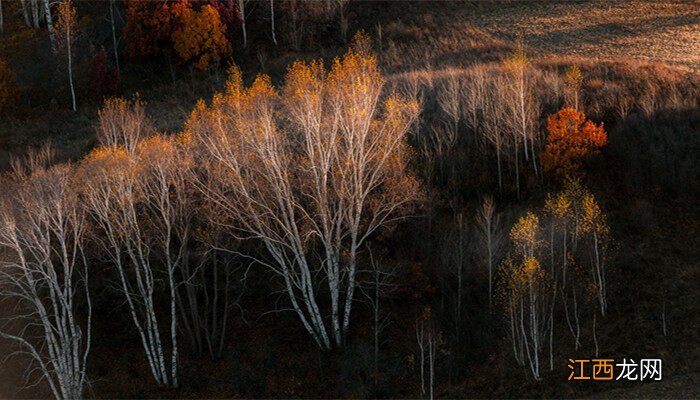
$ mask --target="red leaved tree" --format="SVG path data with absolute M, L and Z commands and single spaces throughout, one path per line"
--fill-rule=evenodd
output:
M 553 114 L 548 117 L 547 124 L 548 133 L 546 146 L 541 158 L 545 172 L 555 174 L 559 177 L 582 175 L 582 161 L 589 156 L 599 153 L 601 148 L 607 144 L 607 134 L 604 129 L 603 124 L 597 125 L 586 118 L 584 114 L 572 108 L 562 108 L 557 114 Z

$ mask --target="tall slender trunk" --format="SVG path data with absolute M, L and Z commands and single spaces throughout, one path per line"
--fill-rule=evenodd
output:
M 110 7 L 109 5 L 110 12 L 110 16 L 111 28 L 113 47 L 113 51 L 115 59 L 115 64 L 117 69 L 117 73 L 120 75 L 121 73 L 120 68 L 120 64 L 118 52 L 118 45 L 116 37 L 115 14 L 114 16 L 115 0 L 110 0 Z
M 596 318 L 597 314 L 594 310 L 593 319 L 593 324 L 592 329 L 593 337 L 595 348 L 595 356 L 598 357 L 599 352 L 599 348 L 596 333 Z
M 501 153 L 501 149 L 499 145 L 497 148 L 497 158 L 498 178 L 499 192 L 502 192 L 502 172 Z
M 76 97 L 75 92 L 73 79 L 72 56 L 72 48 L 71 39 L 72 41 L 70 30 L 67 33 L 67 38 L 68 42 L 67 46 L 68 70 L 70 87 L 72 99 L 72 107 L 73 111 L 77 111 Z
M 27 4 L 27 0 L 20 0 L 20 2 L 25 23 L 28 27 L 32 26 L 31 22 L 28 8 Z
M 429 376 L 429 400 L 433 400 L 434 396 L 433 391 L 434 393 L 434 363 L 436 347 L 436 343 L 431 331 L 429 341 Z
M 275 23 L 274 4 L 274 0 L 270 0 L 271 23 L 271 27 L 272 39 L 274 44 L 277 45 L 276 33 L 275 28 Z
M 357 259 L 357 233 L 352 233 L 353 238 L 352 240 L 354 244 L 351 251 L 350 260 L 350 264 L 348 276 L 346 298 L 344 307 L 343 324 L 342 328 L 343 338 L 346 337 L 349 329 L 350 319 L 355 286 L 355 279 Z
M 177 331 L 176 299 L 174 273 L 174 267 L 170 266 L 169 271 L 170 303 L 171 331 L 171 343 L 172 347 L 171 354 L 171 382 L 174 387 L 178 386 L 177 372 L 178 358 Z
M 246 26 L 245 5 L 245 0 L 238 0 L 238 9 L 240 17 L 241 22 L 241 26 L 243 37 L 243 47 L 247 49 L 247 33 Z
M 32 13 L 33 25 L 34 29 L 39 29 L 40 27 L 39 7 L 38 2 L 40 0 L 29 0 L 31 1 L 32 9 Z
M 52 49 L 55 53 L 57 47 L 55 35 L 50 7 L 50 0 L 43 0 L 45 18 L 46 22 Z M 74 110 L 75 112 L 75 105 Z M 72 82 L 71 85 L 72 88 Z

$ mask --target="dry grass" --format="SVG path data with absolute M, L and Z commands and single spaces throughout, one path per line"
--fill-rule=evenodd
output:
M 391 70 L 405 71 L 409 69 L 467 65 L 468 63 L 498 60 L 510 49 L 516 36 L 522 34 L 531 51 L 544 57 L 563 56 L 609 61 L 624 59 L 664 63 L 700 71 L 700 7 L 697 1 L 645 1 L 635 0 L 610 2 L 589 0 L 565 2 L 487 2 L 467 3 L 461 2 L 439 3 L 411 3 L 412 18 L 385 22 L 382 28 L 385 65 Z
M 486 31 L 499 37 L 512 38 L 514 33 L 521 32 L 524 36 L 527 44 L 543 51 L 558 54 L 580 56 L 593 59 L 612 60 L 622 57 L 679 65 L 695 69 L 700 69 L 700 7 L 697 1 L 586 1 L 582 2 L 524 2 L 508 8 L 488 11 L 473 21 Z

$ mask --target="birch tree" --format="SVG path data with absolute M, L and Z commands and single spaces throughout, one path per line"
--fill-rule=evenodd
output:
M 365 282 L 358 284 L 358 287 L 365 298 L 365 302 L 369 304 L 372 315 L 372 327 L 373 335 L 374 371 L 375 385 L 379 376 L 379 365 L 380 347 L 387 341 L 382 339 L 382 335 L 385 330 L 391 323 L 388 312 L 384 310 L 383 303 L 384 298 L 399 286 L 394 283 L 395 275 L 395 271 L 380 264 L 374 257 L 370 249 L 369 251 L 370 265 L 371 269 L 369 270 L 370 278 Z
M 516 143 L 522 143 L 524 157 L 526 161 L 532 158 L 533 168 L 537 172 L 535 152 L 535 143 L 537 139 L 537 121 L 540 106 L 533 93 L 533 84 L 530 75 L 530 62 L 525 52 L 523 42 L 519 40 L 517 49 L 511 57 L 504 62 L 505 92 L 504 100 L 506 123 L 513 135 Z M 513 150 L 518 151 L 517 144 Z
M 20 0 L 22 10 L 26 25 L 35 29 L 39 29 L 40 25 L 39 11 L 40 11 L 39 0 Z
M 265 247 L 266 255 L 245 254 L 281 276 L 292 308 L 309 334 L 322 350 L 342 346 L 348 333 L 355 291 L 358 258 L 361 248 L 377 231 L 405 215 L 418 197 L 418 182 L 407 172 L 408 148 L 405 137 L 418 112 L 418 105 L 391 96 L 381 103 L 380 98 L 383 82 L 375 57 L 367 52 L 367 46 L 358 41 L 327 73 L 320 62 L 295 62 L 289 69 L 281 95 L 272 87 L 269 77 L 259 76 L 249 89 L 243 86 L 240 70 L 233 70 L 225 93 L 216 95 L 210 107 L 200 103 L 188 123 L 188 131 L 200 144 L 203 153 L 201 163 L 208 163 L 208 172 L 218 183 L 194 182 L 203 195 L 226 211 L 226 218 L 217 222 L 236 236 L 258 240 Z M 322 283 L 330 300 L 328 309 L 322 310 L 320 300 Z
M 547 318 L 549 307 L 549 280 L 536 257 L 526 257 L 520 262 L 515 263 L 510 258 L 503 264 L 507 293 L 507 300 L 506 309 L 509 316 L 512 343 L 516 361 L 521 365 L 527 367 L 535 380 L 541 380 L 542 355 L 549 326 L 549 322 Z
M 18 174 L 16 186 L 12 188 L 12 198 L 4 195 L 0 200 L 0 278 L 3 282 L 3 295 L 18 300 L 19 319 L 25 326 L 18 332 L 0 331 L 0 336 L 14 341 L 19 345 L 20 353 L 26 354 L 35 366 L 30 371 L 38 371 L 40 377 L 35 380 L 45 380 L 55 399 L 80 399 L 88 382 L 86 367 L 91 344 L 92 307 L 88 287 L 88 267 L 83 254 L 86 224 L 74 183 L 71 165 L 61 165 L 45 169 L 34 162 L 32 172 Z
M 77 112 L 76 97 L 73 79 L 73 47 L 76 40 L 77 30 L 77 25 L 76 12 L 71 0 L 65 0 L 58 5 L 58 19 L 55 28 L 57 40 L 57 47 L 66 57 L 69 83 L 72 101 L 72 110 Z
M 243 36 L 243 47 L 247 49 L 247 43 L 246 12 L 246 6 L 250 0 L 236 0 L 238 8 L 239 15 L 241 22 L 241 28 Z
M 177 300 L 178 272 L 185 257 L 189 234 L 189 202 L 185 189 L 185 175 L 188 168 L 188 159 L 179 156 L 174 140 L 156 135 L 139 143 L 134 154 L 122 149 L 102 148 L 92 152 L 81 167 L 81 175 L 85 188 L 83 196 L 87 208 L 99 228 L 100 237 L 95 237 L 117 270 L 120 286 L 142 343 L 152 373 L 157 384 L 178 386 Z M 167 313 L 158 310 L 154 301 L 157 290 L 164 290 L 169 301 Z M 168 355 L 164 337 L 163 319 L 169 321 L 170 351 Z M 166 286 L 162 289 L 158 283 L 164 281 Z
M 235 263 L 238 257 L 217 250 L 208 242 L 206 248 L 202 250 L 193 258 L 196 264 L 192 265 L 188 259 L 184 259 L 181 268 L 182 275 L 180 289 L 176 294 L 177 298 L 177 306 L 180 313 L 180 323 L 186 336 L 189 340 L 193 351 L 198 355 L 209 354 L 214 360 L 219 360 L 223 356 L 226 335 L 231 309 L 236 305 L 242 294 L 242 290 L 236 294 Z M 216 238 L 212 238 L 212 243 L 221 242 Z
M 42 0 L 44 8 L 43 12 L 44 14 L 44 18 L 46 22 L 50 40 L 53 52 L 57 50 L 57 42 L 55 28 L 54 30 L 53 17 L 51 11 L 51 0 Z M 59 5 L 59 14 L 61 11 Z
M 572 64 L 566 71 L 564 86 L 564 90 L 566 106 L 578 111 L 581 111 L 580 104 L 580 100 L 583 81 L 583 77 L 579 67 L 577 64 Z
M 270 9 L 271 27 L 271 31 L 272 39 L 274 44 L 277 45 L 276 33 L 275 26 L 275 17 L 274 4 L 274 0 L 270 0 Z
M 418 317 L 415 324 L 415 330 L 418 347 L 418 357 L 420 369 L 421 397 L 432 400 L 434 397 L 435 373 L 435 362 L 438 351 L 438 347 L 441 343 L 441 337 L 435 328 L 431 316 L 431 309 L 427 306 L 420 317 Z M 425 368 L 427 367 L 427 380 Z
M 477 212 L 476 219 L 477 226 L 479 230 L 482 244 L 485 252 L 484 257 L 488 275 L 488 285 L 489 307 L 492 306 L 495 267 L 498 260 L 503 241 L 500 222 L 500 215 L 496 213 L 496 208 L 492 196 L 489 195 L 484 198 L 482 205 Z
M 457 135 L 459 130 L 459 126 L 462 116 L 462 103 L 461 105 L 462 95 L 461 82 L 454 72 L 445 81 L 443 85 L 440 89 L 437 97 L 438 103 L 447 120 L 448 125 L 455 135 Z
M 589 242 L 589 254 L 592 280 L 595 286 L 596 295 L 602 316 L 606 315 L 607 306 L 606 271 L 606 257 L 608 242 L 609 229 L 607 225 L 606 218 L 602 212 L 593 195 L 586 193 L 582 200 L 582 209 L 581 222 L 579 226 L 579 232 L 588 236 Z
M 347 34 L 349 27 L 349 23 L 348 18 L 346 12 L 347 6 L 350 0 L 334 0 L 335 5 L 338 11 L 339 25 L 342 40 L 345 42 L 347 41 Z
M 109 0 L 109 14 L 110 18 L 111 32 L 113 47 L 113 52 L 115 60 L 115 64 L 117 69 L 117 73 L 121 75 L 118 45 L 116 30 L 116 20 L 115 13 L 117 0 Z
M 21 7 L 26 26 L 31 27 L 32 25 L 30 17 L 30 11 L 29 13 L 30 6 L 28 2 L 28 0 L 20 0 Z
M 116 149 L 123 147 L 126 151 L 131 153 L 135 152 L 139 141 L 153 133 L 153 126 L 145 111 L 145 105 L 137 98 L 131 101 L 121 98 L 110 98 L 105 101 L 102 107 L 98 112 L 98 117 L 99 121 L 97 129 L 97 137 L 100 145 L 107 148 Z
M 502 165 L 504 156 L 512 145 L 512 140 L 503 124 L 504 119 L 501 99 L 500 80 L 490 82 L 488 87 L 489 95 L 483 100 L 483 120 L 482 135 L 486 142 L 494 148 L 496 155 L 499 191 L 503 189 L 503 169 Z M 516 166 L 516 186 L 519 186 L 518 175 Z

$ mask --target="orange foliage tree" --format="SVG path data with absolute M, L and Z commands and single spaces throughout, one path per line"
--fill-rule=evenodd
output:
M 585 158 L 598 153 L 607 142 L 607 134 L 604 129 L 603 124 L 597 125 L 586 118 L 584 114 L 572 108 L 563 108 L 556 114 L 548 116 L 547 125 L 548 134 L 546 147 L 542 155 L 542 160 L 545 172 L 552 172 L 561 177 L 581 175 L 582 171 L 581 161 Z
M 184 61 L 193 61 L 196 68 L 203 70 L 207 68 L 210 63 L 218 63 L 223 56 L 229 52 L 230 44 L 225 35 L 226 27 L 222 22 L 216 9 L 209 5 L 205 5 L 198 11 L 188 8 L 181 14 L 179 27 L 173 32 L 172 37 L 174 47 L 179 57 Z
M 188 0 L 167 1 L 156 1 L 132 0 L 127 3 L 127 23 L 125 29 L 125 33 L 127 41 L 126 53 L 130 58 L 163 56 L 170 57 L 173 52 L 184 62 L 193 62 L 198 69 L 206 69 L 211 62 L 217 62 L 230 51 L 231 46 L 225 35 L 226 29 L 216 8 L 209 5 L 197 7 Z

